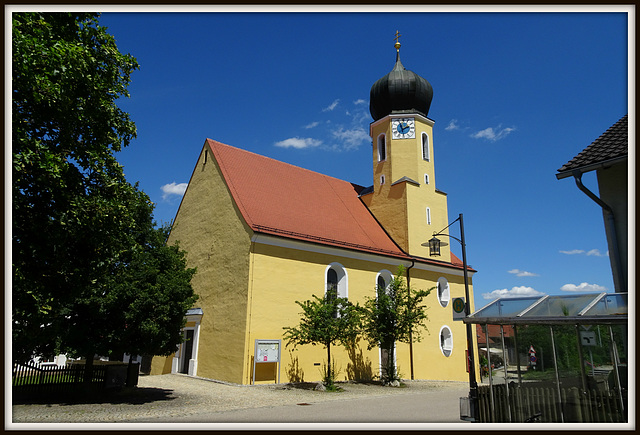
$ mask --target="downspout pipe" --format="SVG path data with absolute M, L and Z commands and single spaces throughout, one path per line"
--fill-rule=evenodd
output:
M 605 219 L 605 225 L 609 230 L 611 245 L 610 255 L 612 256 L 614 283 L 618 287 L 615 291 L 622 292 L 627 292 L 627 285 L 624 276 L 619 252 L 616 227 L 612 208 L 587 188 L 582 182 L 582 172 L 579 170 L 571 171 L 578 188 L 601 207 L 604 211 Z
M 410 361 L 410 370 L 411 380 L 414 380 L 414 376 L 413 353 L 413 345 L 412 332 L 410 329 L 409 334 L 409 339 Z M 407 267 L 406 271 L 407 283 L 407 291 L 411 292 L 410 291 L 410 269 L 414 267 L 415 263 L 415 259 L 411 259 L 411 265 Z

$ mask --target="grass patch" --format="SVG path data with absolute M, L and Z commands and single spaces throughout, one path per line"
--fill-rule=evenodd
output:
M 329 392 L 343 392 L 344 390 L 344 389 L 334 384 L 329 385 L 325 386 L 326 390 L 324 391 Z

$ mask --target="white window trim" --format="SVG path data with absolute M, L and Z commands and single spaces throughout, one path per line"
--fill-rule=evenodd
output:
M 431 225 L 431 212 L 430 207 L 426 207 L 426 220 L 428 225 Z
M 437 286 L 436 288 L 438 301 L 441 307 L 445 308 L 448 306 L 451 299 L 451 292 L 448 280 L 444 277 L 440 277 L 437 281 Z M 442 282 L 445 287 L 441 297 L 439 289 Z
M 337 297 L 342 298 L 348 298 L 348 275 L 346 270 L 342 264 L 334 262 L 325 267 L 324 278 L 324 293 L 326 296 L 327 286 L 327 275 L 329 269 L 333 269 L 337 272 L 338 282 L 338 293 Z
M 429 176 L 430 175 L 425 173 L 424 175 L 425 183 L 426 184 L 430 184 Z
M 376 274 L 374 288 L 377 290 L 378 279 L 381 275 L 384 279 L 387 284 L 387 288 L 389 286 L 391 282 L 394 279 L 394 275 L 388 270 L 384 269 L 382 270 Z
M 454 343 L 453 340 L 453 334 L 451 328 L 447 325 L 443 325 L 440 329 L 438 336 L 438 345 L 442 354 L 446 357 L 450 357 L 453 352 Z M 449 339 L 445 339 L 445 347 L 442 346 L 442 341 L 441 339 L 443 332 L 445 329 L 448 331 Z
M 422 132 L 421 139 L 421 146 L 422 156 L 423 160 L 428 161 L 430 161 L 430 140 L 429 136 L 426 132 Z M 426 139 L 426 154 L 425 151 L 425 137 Z
M 380 176 L 380 185 L 384 185 L 386 180 L 385 181 L 385 176 L 384 174 Z
M 389 270 L 384 269 L 376 274 L 375 282 L 376 296 L 377 300 L 377 286 L 378 278 L 382 275 L 386 282 L 388 277 L 389 281 L 387 284 L 387 289 L 390 284 L 394 276 Z M 379 376 L 382 377 L 383 375 L 382 359 L 382 355 L 383 349 L 379 347 Z M 397 370 L 398 365 L 397 364 L 397 344 L 398 343 L 394 342 L 394 350 L 393 354 L 394 358 L 394 366 Z

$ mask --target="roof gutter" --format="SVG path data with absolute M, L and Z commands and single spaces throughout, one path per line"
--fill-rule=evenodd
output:
M 582 182 L 582 172 L 576 169 L 570 173 L 574 177 L 577 187 L 603 209 L 605 218 L 605 226 L 609 231 L 611 247 L 610 253 L 613 271 L 614 284 L 617 287 L 616 292 L 627 292 L 627 286 L 625 281 L 621 262 L 619 252 L 614 216 L 612 208 L 587 188 Z
M 605 169 L 610 167 L 615 164 L 620 163 L 628 159 L 627 155 L 618 157 L 589 165 L 584 166 L 578 169 L 570 170 L 563 171 L 556 174 L 556 178 L 559 180 L 573 176 L 574 172 L 578 171 L 584 173 L 600 169 Z

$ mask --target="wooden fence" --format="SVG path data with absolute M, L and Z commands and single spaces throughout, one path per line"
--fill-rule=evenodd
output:
M 139 363 L 134 364 L 129 370 L 127 364 L 113 365 L 92 365 L 91 383 L 84 384 L 84 378 L 87 367 L 83 364 L 72 364 L 64 366 L 50 365 L 40 365 L 33 363 L 14 364 L 12 376 L 12 391 L 14 399 L 43 398 L 79 392 L 97 392 L 109 387 L 132 386 L 137 385 Z
M 599 390 L 593 390 L 582 392 L 578 387 L 560 389 L 561 400 L 558 399 L 558 389 L 554 386 L 541 386 L 533 384 L 524 384 L 520 386 L 513 384 L 509 386 L 508 395 L 506 385 L 493 385 L 493 408 L 491 404 L 491 391 L 489 386 L 479 386 L 478 391 L 478 400 L 479 422 L 525 422 L 529 418 L 540 413 L 539 422 L 595 422 L 614 423 L 627 421 L 627 414 L 623 410 L 618 395 L 611 391 Z

